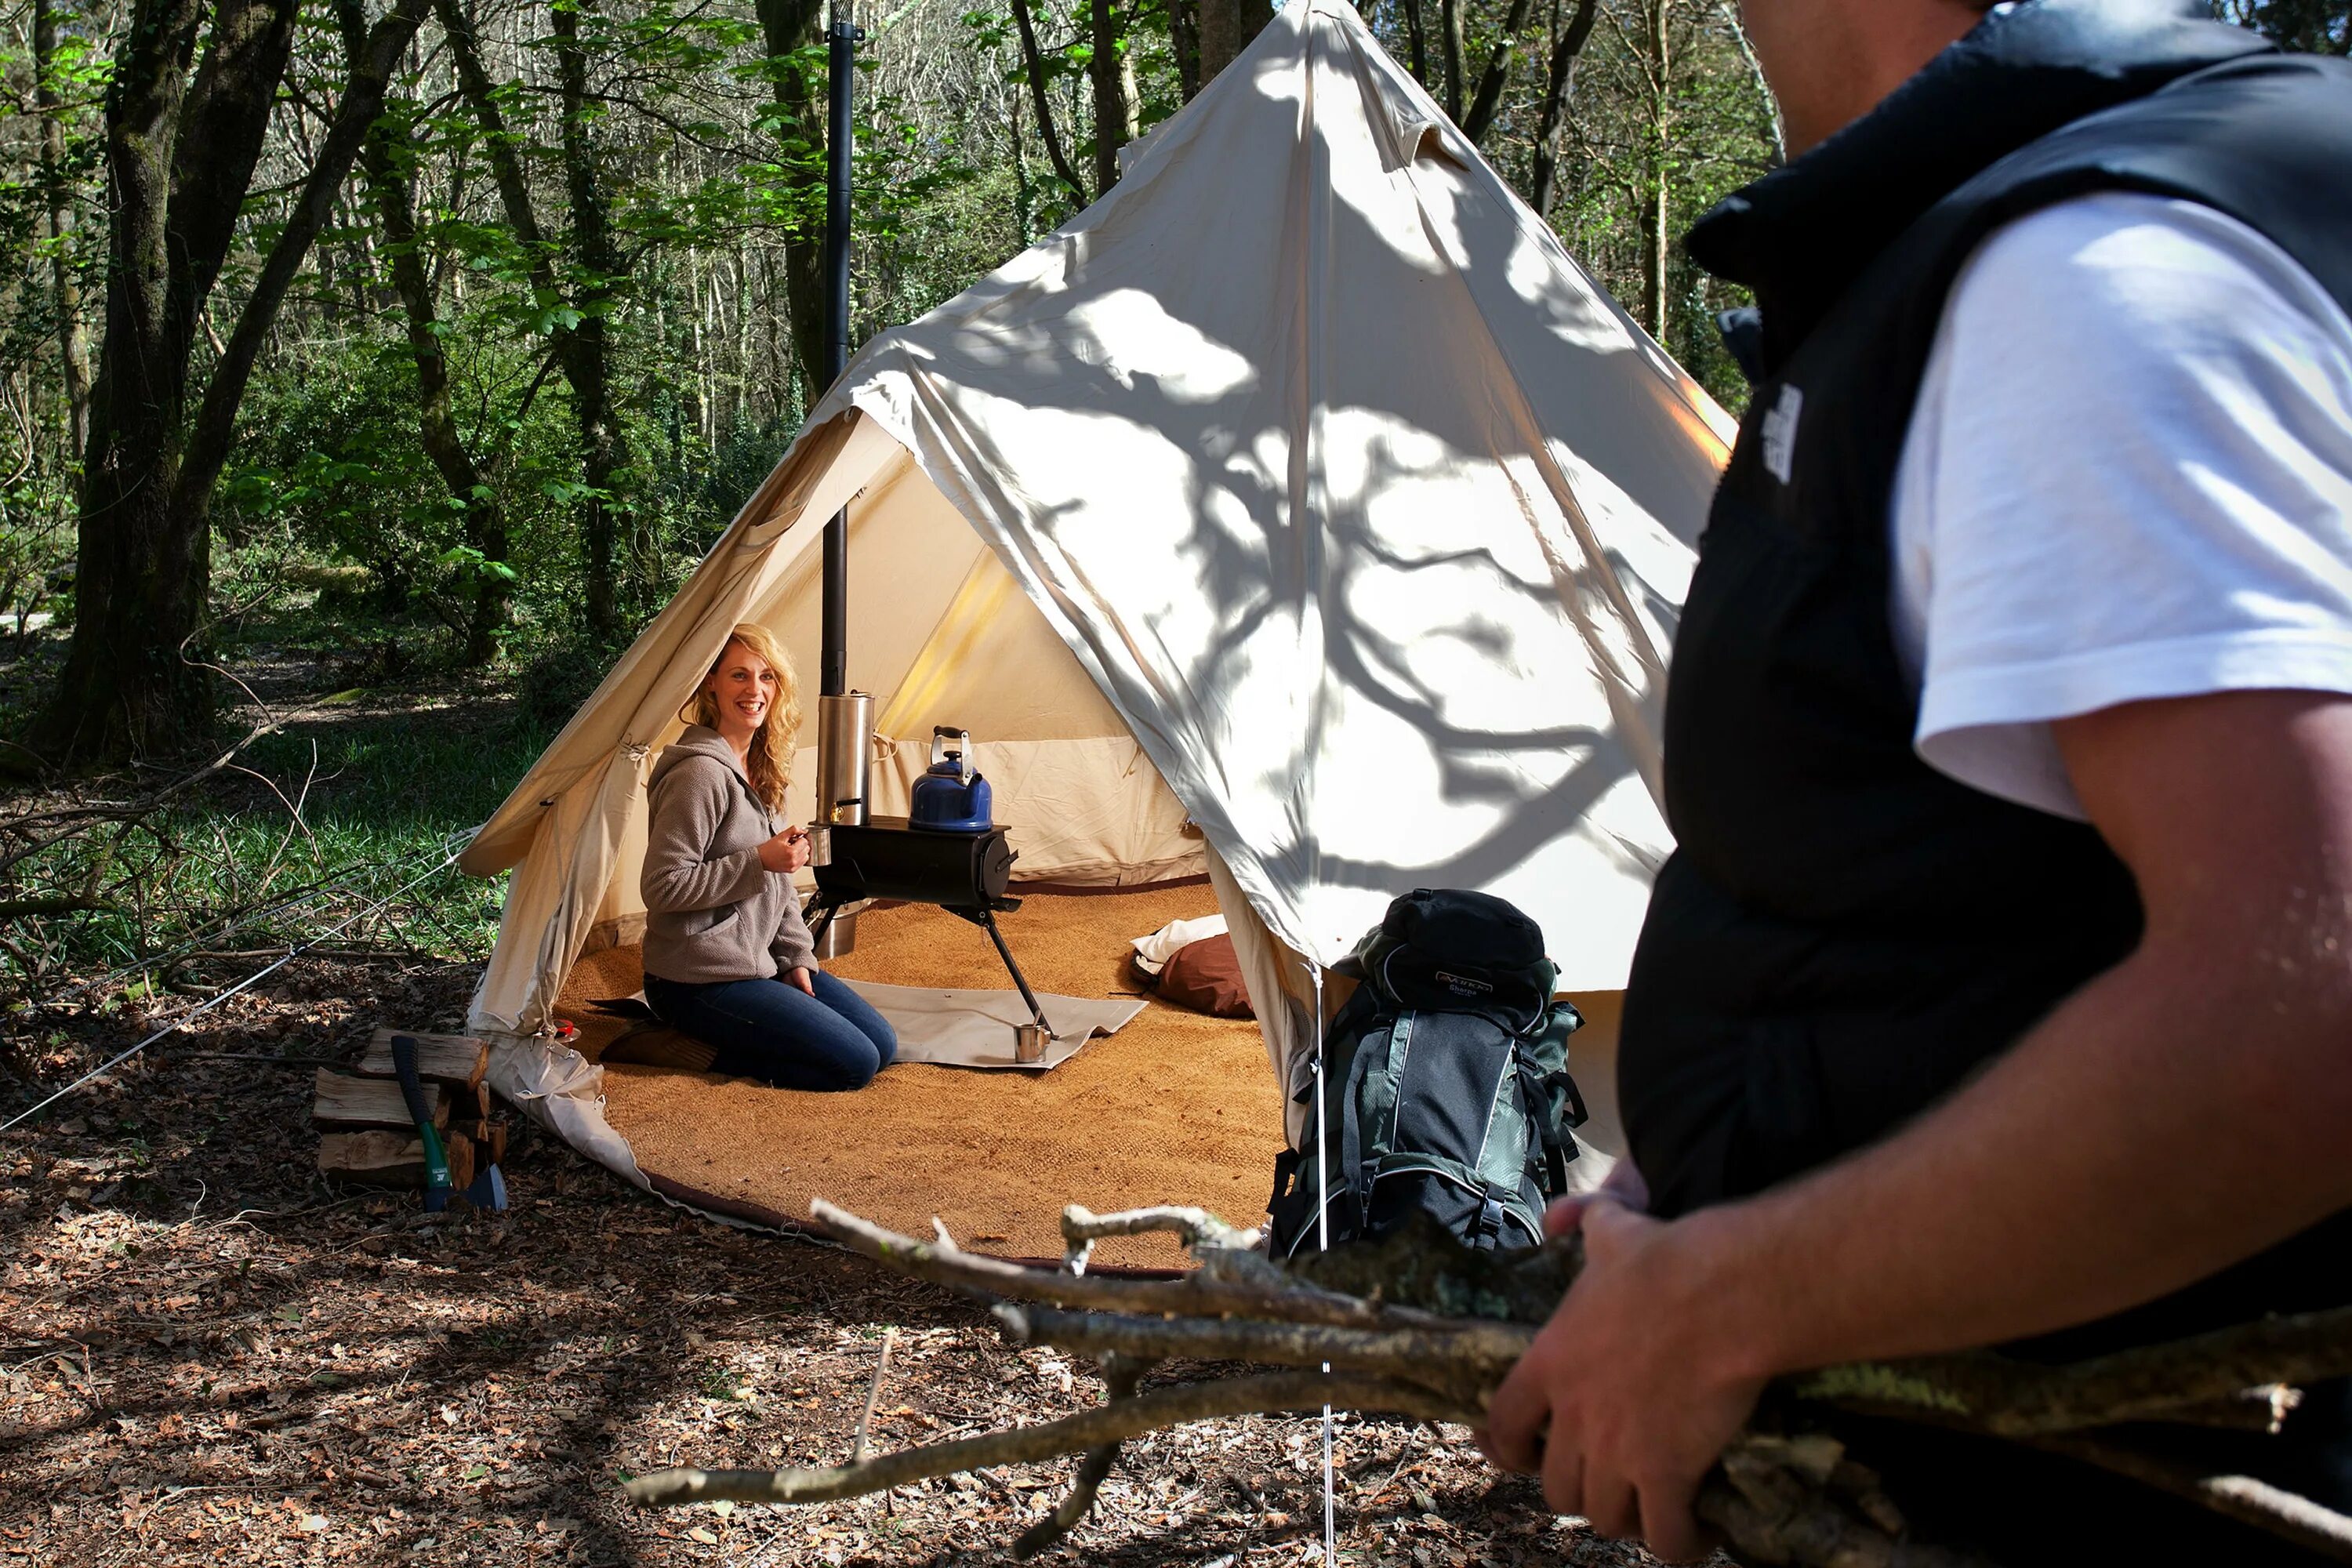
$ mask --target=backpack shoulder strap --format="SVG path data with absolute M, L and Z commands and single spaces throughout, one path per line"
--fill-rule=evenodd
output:
M 1356 1044 L 1349 1069 L 1338 1106 L 1340 1132 L 1338 1168 L 1341 1180 L 1361 1203 L 1368 1197 L 1371 1173 L 1393 1142 L 1394 1111 L 1391 1104 L 1387 1128 L 1377 1131 L 1368 1148 L 1361 1110 L 1365 1096 L 1376 1075 L 1390 1101 L 1395 1100 L 1395 1080 L 1402 1053 L 1409 1046 L 1414 1014 L 1409 1009 L 1397 1014 L 1383 1029 L 1377 1017 Z

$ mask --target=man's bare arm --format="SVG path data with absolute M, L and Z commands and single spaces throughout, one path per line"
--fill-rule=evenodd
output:
M 1641 1532 L 1669 1554 L 1696 1547 L 1687 1505 L 1697 1480 L 1771 1374 L 1843 1360 L 1962 1348 L 2063 1327 L 2144 1301 L 2228 1266 L 2352 1202 L 2352 700 L 2299 693 L 2235 693 L 2126 706 L 2060 724 L 2059 740 L 2078 795 L 2138 880 L 2149 923 L 2135 954 L 2078 992 L 1979 1078 L 1885 1142 L 1759 1197 L 1663 1226 L 1601 1205 L 1585 1216 L 1589 1268 L 1493 1405 L 1490 1444 L 1505 1462 L 1533 1468 L 1545 1423 L 1544 1477 L 1554 1503 L 1616 1533 Z

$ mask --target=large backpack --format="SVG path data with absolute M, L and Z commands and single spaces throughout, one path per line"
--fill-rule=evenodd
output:
M 1327 1190 L 1330 1243 L 1383 1235 L 1420 1207 L 1473 1247 L 1517 1247 L 1539 1244 L 1544 1204 L 1567 1190 L 1568 1164 L 1579 1152 L 1570 1131 L 1586 1114 L 1566 1067 L 1567 1038 L 1583 1021 L 1572 1005 L 1551 999 L 1556 974 L 1536 923 L 1507 900 L 1474 891 L 1418 889 L 1392 901 L 1382 921 L 1336 970 L 1360 981 L 1327 1031 L 1320 1098 L 1312 1080 L 1296 1097 L 1310 1108 L 1302 1148 L 1277 1158 L 1268 1247 L 1277 1259 L 1318 1245 L 1318 1194 Z M 1328 1190 L 1317 1168 L 1318 1124 L 1328 1171 Z

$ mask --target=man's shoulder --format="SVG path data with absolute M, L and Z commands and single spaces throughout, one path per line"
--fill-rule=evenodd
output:
M 2059 340 L 2120 322 L 2138 329 L 2128 336 L 2160 350 L 2162 329 L 2174 322 L 2213 323 L 2236 337 L 2270 324 L 2279 306 L 2317 332 L 2352 346 L 2352 317 L 2292 256 L 2252 226 L 2211 206 L 2178 197 L 2112 189 L 2085 195 L 2032 211 L 1993 231 L 1969 258 L 1947 302 L 1946 324 L 1963 330 L 2014 331 L 2022 322 Z

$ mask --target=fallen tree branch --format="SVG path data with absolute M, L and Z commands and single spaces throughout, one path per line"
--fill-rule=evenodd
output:
M 1185 1384 L 1122 1400 L 1058 1420 L 891 1454 L 844 1468 L 755 1470 L 667 1469 L 635 1479 L 624 1488 L 633 1501 L 654 1507 L 728 1500 L 739 1503 L 800 1503 L 838 1500 L 965 1470 L 1044 1460 L 1120 1441 L 1170 1426 L 1225 1416 L 1319 1409 L 1324 1405 L 1437 1420 L 1464 1421 L 1475 1416 L 1415 1385 L 1300 1373 L 1284 1373 Z
M 1063 1218 L 1072 1272 L 1031 1268 L 897 1235 L 821 1202 L 812 1210 L 820 1226 L 891 1269 L 990 1299 L 1009 1339 L 1095 1355 L 1105 1367 L 1108 1403 L 1076 1416 L 824 1469 L 660 1472 L 629 1483 L 632 1500 L 656 1507 L 693 1501 L 809 1502 L 857 1495 L 957 1471 L 1087 1451 L 1069 1495 L 1016 1542 L 1016 1556 L 1042 1551 L 1084 1519 L 1124 1439 L 1164 1426 L 1220 1416 L 1334 1407 L 1472 1424 L 1581 1266 L 1580 1249 L 1562 1243 L 1522 1254 L 1469 1251 L 1432 1222 L 1279 1267 L 1232 1244 L 1246 1234 L 1202 1211 L 1170 1207 L 1099 1216 L 1074 1207 Z M 2158 1419 L 2273 1430 L 2301 1383 L 2352 1373 L 2352 1309 L 2258 1322 L 2069 1365 L 2047 1366 L 1988 1352 L 1839 1366 L 1781 1382 L 1773 1409 L 1803 1427 L 1807 1405 L 1893 1416 L 2032 1445 L 2122 1473 L 2343 1561 L 2352 1562 L 2352 1520 L 2244 1477 L 2201 1475 L 2086 1430 Z M 1985 1568 L 1978 1558 L 1908 1541 L 1898 1506 L 1832 1436 L 1742 1432 L 1703 1487 L 1695 1507 L 1750 1560 L 1822 1568 Z M 1092 1279 L 1075 1271 L 1096 1238 L 1158 1231 L 1182 1237 L 1202 1267 L 1179 1280 Z M 1208 1381 L 1135 1395 L 1142 1367 L 1172 1358 L 1272 1363 L 1301 1369 Z
M 1025 1268 L 986 1256 L 949 1249 L 883 1229 L 819 1199 L 812 1203 L 812 1215 L 820 1228 L 850 1248 L 906 1274 L 968 1293 L 990 1298 L 1042 1300 L 1057 1306 L 1176 1314 L 1266 1313 L 1270 1307 L 1292 1321 L 1370 1327 L 1385 1321 L 1376 1303 L 1307 1286 L 1290 1285 L 1276 1297 L 1263 1284 L 1241 1284 L 1215 1277 L 1205 1268 L 1171 1280 L 1112 1279 Z
M 1251 1319 L 1150 1318 L 1096 1313 L 1075 1313 L 1005 1302 L 992 1312 L 1016 1343 L 1045 1343 L 1089 1355 L 1250 1362 L 1299 1367 L 1331 1366 L 1372 1376 L 1419 1384 L 1463 1407 L 1483 1411 L 1486 1396 L 1532 1342 L 1533 1331 L 1519 1325 L 1471 1322 L 1452 1326 L 1365 1330 Z
M 59 895 L 0 901 L 0 919 L 36 918 L 81 912 L 116 912 L 116 906 L 86 897 Z
M 1796 1396 L 1870 1413 L 1923 1418 L 2013 1439 L 2148 1420 L 2208 1407 L 2266 1384 L 2296 1385 L 2352 1374 L 2352 1308 L 2266 1319 L 2189 1338 L 2059 1366 L 2043 1366 L 1988 1352 L 1833 1367 L 1791 1380 Z
M 1012 1552 L 1017 1561 L 1027 1561 L 1052 1546 L 1086 1517 L 1120 1450 L 1120 1445 L 1114 1441 L 1088 1450 L 1082 1460 L 1070 1491 L 1048 1516 L 1025 1531 L 1016 1541 Z M 1139 1381 L 1156 1363 L 1106 1352 L 1099 1360 L 1105 1379 L 1108 1403 L 1134 1398 Z
M 1260 1232 L 1234 1226 L 1202 1208 L 1182 1205 L 1159 1205 L 1098 1215 L 1078 1205 L 1066 1206 L 1060 1217 L 1060 1227 L 1067 1245 L 1076 1249 L 1100 1238 L 1155 1233 L 1174 1233 L 1190 1247 L 1208 1247 L 1248 1250 L 1256 1244 Z
M 2314 1552 L 2338 1562 L 2352 1563 L 2352 1519 L 2263 1481 L 2242 1475 L 2210 1476 L 2186 1466 L 2121 1445 L 2093 1438 L 2065 1436 L 2033 1438 L 2031 1446 L 2065 1456 L 2146 1484 L 2292 1542 Z

